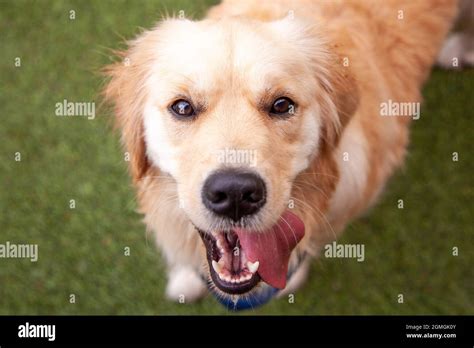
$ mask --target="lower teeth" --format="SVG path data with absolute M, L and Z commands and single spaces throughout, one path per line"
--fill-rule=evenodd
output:
M 252 274 L 248 274 L 244 276 L 242 276 L 238 278 L 231 277 L 227 275 L 221 274 L 223 273 L 218 273 L 218 275 L 220 279 L 232 284 L 237 283 L 241 283 L 241 282 L 249 280 L 252 276 Z
M 241 275 L 237 276 L 231 276 L 227 270 L 223 268 L 223 267 L 220 263 L 213 260 L 212 262 L 212 266 L 215 272 L 216 272 L 220 279 L 225 281 L 229 283 L 238 283 L 249 280 L 252 276 L 254 272 L 250 272 L 249 270 L 244 270 Z

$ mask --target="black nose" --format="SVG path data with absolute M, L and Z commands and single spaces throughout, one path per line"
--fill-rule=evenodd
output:
M 218 215 L 229 217 L 235 221 L 239 221 L 242 216 L 254 214 L 264 205 L 266 197 L 265 186 L 263 180 L 255 174 L 246 172 L 239 172 L 235 170 L 226 170 L 217 172 L 209 176 L 204 183 L 202 194 L 202 199 L 205 206 Z

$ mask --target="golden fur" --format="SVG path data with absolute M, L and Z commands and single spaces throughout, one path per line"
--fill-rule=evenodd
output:
M 129 64 L 120 61 L 108 67 L 107 72 L 111 78 L 105 89 L 105 98 L 113 104 L 125 148 L 131 154 L 130 171 L 138 192 L 138 202 L 148 228 L 153 232 L 170 268 L 170 282 L 176 269 L 205 272 L 205 250 L 193 225 L 206 229 L 217 227 L 216 222 L 210 221 L 201 205 L 199 192 L 204 177 L 218 166 L 213 150 L 227 148 L 256 149 L 258 154 L 258 170 L 270 183 L 268 203 L 255 228 L 259 229 L 273 224 L 292 198 L 297 214 L 305 221 L 306 235 L 297 248 L 316 255 L 321 246 L 335 238 L 349 221 L 366 210 L 374 202 L 393 171 L 402 164 L 408 141 L 410 117 L 380 117 L 380 103 L 390 99 L 403 102 L 420 102 L 420 91 L 456 11 L 455 1 L 447 0 L 371 0 L 345 1 L 281 0 L 261 1 L 227 0 L 210 10 L 207 19 L 199 22 L 170 19 L 139 35 L 121 55 Z M 264 103 L 283 93 L 293 95 L 298 102 L 298 114 L 287 120 L 274 122 L 261 111 L 259 102 Z M 166 108 L 176 95 L 192 95 L 195 102 L 205 111 L 193 124 L 178 123 L 170 117 Z M 168 295 L 173 298 L 181 291 L 196 299 L 202 291 L 190 292 L 184 288 L 199 285 L 169 285 Z

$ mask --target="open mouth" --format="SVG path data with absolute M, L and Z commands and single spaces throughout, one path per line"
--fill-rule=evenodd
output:
M 209 263 L 210 275 L 215 285 L 221 290 L 230 294 L 242 294 L 251 290 L 260 281 L 260 277 L 257 271 L 259 266 L 259 261 L 252 262 L 247 259 L 245 251 L 241 248 L 240 241 L 237 235 L 234 231 L 206 233 L 200 230 L 199 231 L 207 250 L 207 258 Z
M 211 279 L 217 288 L 226 293 L 233 294 L 244 294 L 253 289 L 261 280 L 273 287 L 280 289 L 285 288 L 289 261 L 292 251 L 304 235 L 304 224 L 301 219 L 289 211 L 285 211 L 276 224 L 267 230 L 258 232 L 237 228 L 227 231 L 218 231 L 206 232 L 198 229 L 207 251 L 207 257 Z

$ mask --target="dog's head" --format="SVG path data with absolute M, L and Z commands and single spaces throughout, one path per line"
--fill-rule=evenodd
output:
M 305 209 L 305 205 L 316 208 L 322 213 L 338 178 L 331 157 L 340 135 L 356 106 L 353 84 L 342 61 L 314 26 L 287 19 L 266 23 L 239 19 L 194 21 L 169 19 L 138 37 L 123 55 L 123 61 L 110 67 L 109 73 L 112 77 L 105 90 L 106 96 L 114 102 L 126 149 L 131 154 L 130 169 L 136 183 L 157 169 L 161 175 L 153 177 L 156 183 L 171 178 L 175 184 L 178 207 L 200 233 L 207 250 L 210 276 L 216 287 L 225 293 L 240 294 L 248 292 L 261 280 L 277 288 L 285 287 L 289 259 L 293 249 L 303 236 L 305 220 L 318 211 Z M 312 176 L 301 182 L 299 188 L 305 191 L 316 191 L 319 179 L 324 184 L 317 198 L 310 201 L 296 200 L 293 212 L 288 207 L 291 198 L 299 196 L 295 192 L 297 178 L 304 172 L 325 172 L 324 165 L 334 168 L 325 176 Z M 162 202 L 164 210 L 169 202 Z

